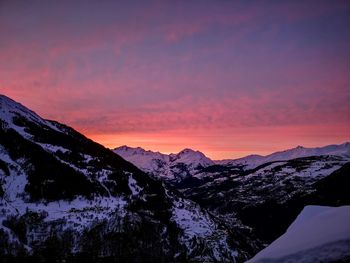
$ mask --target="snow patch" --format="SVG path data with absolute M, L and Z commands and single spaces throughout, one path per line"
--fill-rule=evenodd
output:
M 39 145 L 44 149 L 49 152 L 54 153 L 59 152 L 57 151 L 61 151 L 63 153 L 70 152 L 70 150 L 62 147 L 63 146 L 58 146 L 50 144 L 38 143 L 37 144 Z
M 128 185 L 131 191 L 133 196 L 137 196 L 141 192 L 142 188 L 138 186 L 137 181 L 133 178 L 131 174 L 130 174 L 128 178 Z
M 313 250 L 312 254 L 314 258 L 318 253 L 322 253 L 322 245 L 333 244 L 334 254 L 338 255 L 343 253 L 344 243 L 347 250 L 347 256 L 350 257 L 350 206 L 334 207 L 310 206 L 306 206 L 301 213 L 288 229 L 286 233 L 276 240 L 270 245 L 247 262 L 278 262 L 278 259 L 285 258 L 293 258 L 292 255 L 299 255 L 303 258 L 303 262 L 313 262 L 305 256 L 312 250 Z M 335 255 L 329 254 L 324 256 L 331 258 Z M 290 262 L 298 262 L 298 256 L 295 261 L 287 261 Z M 327 257 L 322 259 L 326 261 Z

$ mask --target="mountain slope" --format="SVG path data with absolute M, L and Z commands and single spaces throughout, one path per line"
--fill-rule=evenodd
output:
M 184 196 L 199 203 L 203 207 L 224 218 L 233 225 L 238 221 L 250 229 L 247 239 L 253 234 L 252 238 L 259 240 L 261 244 L 268 244 L 282 234 L 299 213 L 304 206 L 312 204 L 319 205 L 350 205 L 350 196 L 347 190 L 350 184 L 349 178 L 350 166 L 349 160 L 333 156 L 321 156 L 319 157 L 306 157 L 287 161 L 267 163 L 249 171 L 242 170 L 230 173 L 223 172 L 220 170 L 207 172 L 195 185 L 192 183 L 187 187 L 184 181 L 179 186 Z
M 83 136 L 71 128 L 56 122 L 44 120 L 23 106 L 4 96 L 0 96 L 0 253 L 4 260 L 20 260 L 37 262 L 60 261 L 106 261 L 151 262 L 155 259 L 160 262 L 214 261 L 231 262 L 242 257 L 240 251 L 234 249 L 235 241 L 230 238 L 226 230 L 217 219 L 191 201 L 186 200 L 167 188 L 159 181 L 149 176 L 111 151 Z
M 306 206 L 297 218 L 288 229 L 287 232 L 276 240 L 266 248 L 260 252 L 252 259 L 247 262 L 256 262 L 300 262 L 301 258 L 303 262 L 347 262 L 350 258 L 350 206 L 334 207 Z

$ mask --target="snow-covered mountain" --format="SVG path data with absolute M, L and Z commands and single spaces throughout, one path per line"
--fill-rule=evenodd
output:
M 192 201 L 185 199 L 166 187 L 163 183 L 149 176 L 111 151 L 83 136 L 71 128 L 59 123 L 42 119 L 38 115 L 16 102 L 5 96 L 0 96 L 0 254 L 3 261 L 16 261 L 20 256 L 21 262 L 63 262 L 68 260 L 72 262 L 151 262 L 155 260 L 162 262 L 186 262 L 191 261 L 210 262 L 214 261 L 231 262 L 241 258 L 242 252 L 237 248 L 228 231 L 218 219 Z
M 135 165 L 142 170 L 151 174 L 162 177 L 169 180 L 180 180 L 187 177 L 196 174 L 197 171 L 208 166 L 214 165 L 214 162 L 204 155 L 202 152 L 189 149 L 185 149 L 179 152 L 180 153 L 166 155 L 158 152 L 147 151 L 139 147 L 135 148 L 126 146 L 122 146 L 114 149 L 113 151 L 122 157 Z
M 350 206 L 335 207 L 313 206 L 306 206 L 297 218 L 288 229 L 287 232 L 247 262 L 252 263 L 287 262 L 292 263 L 303 262 L 307 263 L 320 262 L 350 262 Z
M 190 149 L 185 149 L 178 153 L 169 155 L 151 151 L 139 147 L 135 148 L 126 146 L 122 146 L 114 149 L 113 151 L 135 165 L 142 170 L 151 174 L 163 177 L 162 179 L 180 181 L 189 177 L 197 177 L 202 176 L 201 171 L 205 168 L 215 165 L 230 167 L 239 167 L 245 170 L 253 169 L 263 164 L 271 162 L 292 160 L 298 158 L 316 156 L 337 156 L 350 159 L 350 141 L 339 145 L 330 145 L 322 147 L 312 148 L 307 148 L 300 146 L 290 149 L 284 151 L 276 152 L 266 156 L 256 155 L 250 155 L 242 158 L 214 161 L 207 157 L 201 151 L 194 151 Z
M 238 159 L 217 161 L 214 163 L 222 165 L 229 165 L 233 166 L 238 165 L 244 165 L 248 168 L 254 168 L 260 165 L 268 162 L 281 161 L 289 160 L 303 157 L 318 156 L 323 156 L 328 155 L 345 157 L 350 159 L 350 142 L 348 142 L 338 145 L 330 145 L 322 147 L 311 148 L 307 148 L 300 146 L 290 149 L 273 153 L 269 155 L 265 156 L 255 155 L 251 155 Z

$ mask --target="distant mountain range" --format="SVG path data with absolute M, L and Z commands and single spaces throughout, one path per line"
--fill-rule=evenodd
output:
M 282 151 L 276 152 L 266 156 L 256 155 L 251 155 L 238 159 L 217 161 L 216 164 L 234 165 L 241 164 L 245 165 L 250 168 L 253 168 L 264 163 L 276 161 L 281 161 L 294 159 L 303 157 L 318 156 L 339 156 L 343 157 L 350 158 L 350 142 L 348 142 L 338 145 L 329 145 L 322 147 L 310 148 L 306 148 L 302 146 L 298 146 L 294 148 Z
M 251 169 L 268 162 L 283 161 L 304 157 L 319 156 L 338 156 L 350 159 L 350 141 L 339 145 L 328 145 L 323 147 L 311 148 L 307 148 L 300 146 L 283 151 L 276 152 L 266 156 L 256 155 L 251 155 L 237 159 L 231 159 L 215 161 L 207 157 L 204 153 L 190 149 L 185 149 L 176 154 L 169 154 L 169 155 L 144 149 L 140 147 L 134 148 L 125 145 L 112 150 L 125 159 L 131 162 L 144 171 L 163 177 L 168 180 L 180 180 L 189 176 L 197 174 L 202 168 L 204 168 L 215 165 L 221 165 L 231 167 L 241 167 L 246 170 Z

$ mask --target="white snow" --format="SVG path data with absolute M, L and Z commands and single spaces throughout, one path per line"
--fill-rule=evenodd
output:
M 239 178 L 239 180 L 247 180 L 253 177 L 258 176 L 265 176 L 270 174 L 274 174 L 276 176 L 282 176 L 287 178 L 287 176 L 308 177 L 317 177 L 321 178 L 329 175 L 343 166 L 348 160 L 337 160 L 327 159 L 325 160 L 315 160 L 311 162 L 305 167 L 302 170 L 298 167 L 289 166 L 287 162 L 275 162 L 260 169 L 242 178 Z M 275 171 L 273 169 L 275 168 L 280 168 Z
M 131 174 L 130 174 L 128 178 L 128 185 L 131 191 L 132 191 L 132 195 L 135 196 L 136 196 L 141 192 L 142 188 L 137 185 L 137 181 L 133 178 Z
M 183 231 L 181 238 L 179 240 L 181 244 L 185 245 L 188 249 L 190 254 L 193 252 L 198 240 L 207 246 L 210 247 L 213 253 L 212 255 L 217 262 L 223 262 L 221 257 L 222 251 L 225 251 L 233 258 L 237 257 L 238 253 L 230 248 L 226 239 L 226 233 L 222 230 L 218 229 L 215 222 L 211 219 L 207 213 L 199 208 L 198 205 L 188 200 L 181 199 L 177 200 L 174 200 L 173 213 L 172 219 Z M 211 258 L 208 262 L 212 262 Z M 203 258 L 199 259 L 203 261 Z
M 306 206 L 301 213 L 288 229 L 286 233 L 276 240 L 270 245 L 247 262 L 279 262 L 278 259 L 294 255 L 300 255 L 304 262 L 310 262 L 307 257 L 303 258 L 303 253 L 307 254 L 310 250 L 315 249 L 312 253 L 313 258 L 318 253 L 322 253 L 321 248 L 322 247 L 328 244 L 341 244 L 340 248 L 340 252 L 343 253 L 344 243 L 343 241 L 350 241 L 350 206 L 334 207 L 312 206 Z M 333 246 L 334 252 L 333 250 L 334 255 L 322 255 L 328 257 L 339 256 L 338 246 Z M 350 242 L 347 242 L 348 250 L 348 256 L 350 256 Z M 290 262 L 299 262 L 297 261 L 287 261 Z
M 0 203 L 4 212 L 0 214 L 0 228 L 7 215 L 17 215 L 15 214 L 23 215 L 26 211 L 39 212 L 46 212 L 47 216 L 44 220 L 48 222 L 64 219 L 66 220 L 65 224 L 65 228 L 72 228 L 79 231 L 87 227 L 97 220 L 99 221 L 110 218 L 111 213 L 116 212 L 116 210 L 121 217 L 125 214 L 124 208 L 127 203 L 127 201 L 120 197 L 97 197 L 92 200 L 88 200 L 82 197 L 78 197 L 71 201 L 66 201 L 62 200 L 58 201 L 45 203 L 41 202 L 35 203 L 27 203 L 18 198 L 9 202 Z
M 58 152 L 56 151 L 61 151 L 63 153 L 70 152 L 70 150 L 62 147 L 63 146 L 52 145 L 52 144 L 36 143 L 39 145 L 44 149 L 49 152 L 54 153 Z
M 22 170 L 21 165 L 27 161 L 24 159 L 19 159 L 14 162 L 3 147 L 0 144 L 0 160 L 1 160 L 8 164 L 9 172 L 10 172 L 8 176 L 2 176 L 0 169 L 0 177 L 3 181 L 2 186 L 5 193 L 4 199 L 8 201 L 16 200 L 20 194 L 23 194 L 25 186 L 27 183 L 27 177 L 24 171 Z
M 212 233 L 212 228 L 214 224 L 207 218 L 202 214 L 199 213 L 199 209 L 191 209 L 190 204 L 185 201 L 179 203 L 175 203 L 176 205 L 173 210 L 173 220 L 175 220 L 181 229 L 183 229 L 186 236 L 190 238 L 195 236 L 204 237 L 204 236 Z
M 166 165 L 169 161 L 168 155 L 157 152 L 147 151 L 139 147 L 135 148 L 130 147 L 126 146 L 122 146 L 112 150 L 116 153 L 122 157 L 126 160 L 132 163 L 144 171 L 149 172 L 159 169 L 162 164 Z

